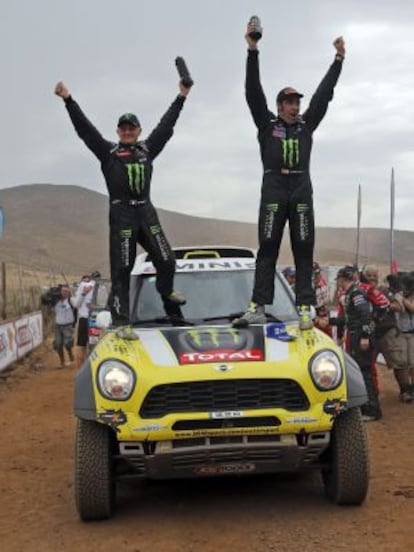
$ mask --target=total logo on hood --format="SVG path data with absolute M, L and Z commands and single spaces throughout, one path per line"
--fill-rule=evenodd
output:
M 203 328 L 198 330 L 180 330 L 176 332 L 164 332 L 165 337 L 174 351 L 180 364 L 193 364 L 219 362 L 264 361 L 264 340 L 263 331 L 259 328 L 239 329 L 229 328 Z

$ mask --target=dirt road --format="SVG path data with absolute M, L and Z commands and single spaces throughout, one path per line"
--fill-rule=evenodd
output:
M 414 404 L 404 405 L 397 402 L 395 385 L 388 373 L 381 371 L 382 397 L 385 416 L 382 421 L 368 424 L 371 453 L 371 482 L 369 498 L 361 508 L 343 508 L 331 505 L 325 498 L 317 476 L 308 475 L 295 479 L 270 476 L 240 479 L 137 483 L 120 489 L 117 516 L 109 521 L 85 524 L 78 520 L 73 499 L 73 448 L 75 423 L 71 409 L 74 369 L 56 370 L 54 354 L 46 353 L 42 356 L 36 355 L 31 366 L 21 366 L 0 377 L 0 408 L 1 430 L 0 465 L 0 552 L 142 552 L 150 550 L 158 552 L 244 552 L 287 551 L 408 552 L 414 550 Z

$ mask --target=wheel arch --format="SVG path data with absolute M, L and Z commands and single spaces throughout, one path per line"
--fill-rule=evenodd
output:
M 347 390 L 347 400 L 349 408 L 358 407 L 363 405 L 368 401 L 368 397 L 366 388 L 362 374 L 358 364 L 356 362 L 348 353 L 344 352 Z

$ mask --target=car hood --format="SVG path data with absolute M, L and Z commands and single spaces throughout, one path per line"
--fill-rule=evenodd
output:
M 202 326 L 194 328 L 135 328 L 127 340 L 122 338 L 122 332 L 109 333 L 100 343 L 100 353 L 107 354 L 122 349 L 137 357 L 146 356 L 153 366 L 175 366 L 211 363 L 260 362 L 295 361 L 300 362 L 308 358 L 316 351 L 324 348 L 337 349 L 333 341 L 327 336 L 318 330 L 299 331 L 297 323 L 290 324 L 274 324 L 251 326 L 245 329 L 236 329 L 229 326 Z

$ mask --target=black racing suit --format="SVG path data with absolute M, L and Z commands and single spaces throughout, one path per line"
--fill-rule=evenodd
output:
M 362 291 L 356 282 L 348 290 L 345 296 L 345 322 L 348 330 L 347 339 L 347 350 L 349 353 L 359 365 L 363 376 L 367 391 L 368 397 L 368 403 L 362 406 L 361 411 L 365 414 L 377 418 L 381 418 L 381 410 L 378 398 L 378 393 L 375 379 L 377 375 L 373 372 L 374 360 L 374 350 L 372 344 L 372 339 L 374 331 L 374 318 L 372 306 L 363 290 Z M 371 340 L 371 345 L 368 350 L 363 351 L 360 346 L 360 342 L 361 338 L 366 338 Z
M 137 242 L 148 252 L 157 270 L 156 288 L 163 297 L 167 296 L 172 292 L 175 269 L 175 257 L 161 227 L 156 211 L 150 200 L 150 187 L 153 167 L 152 162 L 162 150 L 173 133 L 173 129 L 184 103 L 185 98 L 178 95 L 159 123 L 145 141 L 133 145 L 115 144 L 104 139 L 83 113 L 78 104 L 70 97 L 65 102 L 72 122 L 78 135 L 95 155 L 99 159 L 108 189 L 110 202 L 110 260 L 112 287 L 111 298 L 113 315 L 119 320 L 129 320 L 129 285 L 130 273 L 135 261 Z
M 312 144 L 312 135 L 324 116 L 342 68 L 342 58 L 335 59 L 313 96 L 307 111 L 294 123 L 289 125 L 280 118 L 269 112 L 266 99 L 260 81 L 258 55 L 258 50 L 248 50 L 246 80 L 246 98 L 254 121 L 258 129 L 258 137 L 264 171 L 262 185 L 259 219 L 259 247 L 256 264 L 255 281 L 252 300 L 261 305 L 272 304 L 274 296 L 274 286 L 275 266 L 286 221 L 289 220 L 291 245 L 296 267 L 296 301 L 298 305 L 312 305 L 315 301 L 312 280 L 312 271 L 314 240 L 314 223 L 312 187 L 309 171 L 310 156 Z

